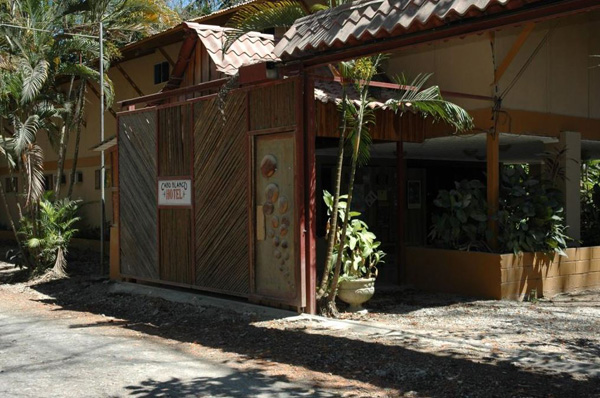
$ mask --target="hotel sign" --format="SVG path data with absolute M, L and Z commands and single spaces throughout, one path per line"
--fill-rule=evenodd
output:
M 191 179 L 166 179 L 158 181 L 158 206 L 173 206 L 177 207 L 182 206 L 186 207 L 192 205 L 192 188 Z

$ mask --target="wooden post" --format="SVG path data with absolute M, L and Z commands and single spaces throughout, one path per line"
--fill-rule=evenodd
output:
M 398 241 L 397 246 L 397 260 L 398 284 L 404 283 L 406 279 L 405 270 L 406 272 L 405 261 L 404 237 L 406 208 L 406 167 L 404 158 L 402 137 L 397 143 L 397 157 L 397 192 L 398 196 L 397 201 L 397 216 L 398 224 L 397 237 Z
M 488 229 L 492 232 L 492 236 L 489 242 L 490 247 L 494 249 L 498 247 L 498 222 L 492 218 L 497 212 L 499 208 L 500 171 L 499 150 L 499 133 L 495 132 L 490 132 L 487 136 L 486 146 L 487 158 L 487 191 L 488 213 Z
M 306 312 L 310 314 L 316 314 L 316 293 L 317 279 L 316 270 L 317 266 L 316 251 L 316 177 L 316 157 L 315 148 L 316 142 L 315 113 L 314 86 L 314 79 L 305 74 L 304 97 L 304 120 L 306 143 L 305 142 L 306 154 L 306 160 L 305 164 L 306 168 L 306 198 L 307 202 L 306 207 L 307 233 L 306 256 L 306 285 L 307 291 Z

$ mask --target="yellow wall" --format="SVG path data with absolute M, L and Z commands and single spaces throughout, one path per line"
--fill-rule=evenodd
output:
M 85 119 L 86 125 L 82 131 L 79 155 L 79 171 L 83 172 L 83 183 L 75 185 L 73 198 L 79 198 L 86 202 L 91 202 L 82 208 L 82 215 L 85 219 L 84 223 L 97 227 L 100 223 L 100 190 L 95 190 L 95 170 L 99 169 L 100 163 L 100 153 L 90 149 L 100 142 L 99 117 L 99 100 L 92 91 L 88 89 L 86 100 Z M 144 95 L 152 94 L 160 91 L 164 84 L 154 85 L 154 65 L 167 60 L 157 49 L 154 53 L 124 62 L 120 65 L 142 91 Z M 109 69 L 108 75 L 113 82 L 116 96 L 113 108 L 116 112 L 120 111 L 116 102 L 140 96 L 116 67 Z M 55 174 L 57 155 L 49 144 L 47 136 L 41 132 L 38 136 L 38 142 L 44 151 L 45 163 L 45 174 Z M 107 109 L 105 116 L 105 138 L 116 135 L 116 120 Z M 176 61 L 181 43 L 175 43 L 164 48 L 172 60 Z M 112 216 L 111 188 L 106 191 L 106 219 L 110 220 Z M 72 159 L 76 138 L 72 136 L 69 143 L 67 159 Z M 0 209 L 0 224 L 7 226 L 8 222 L 4 209 Z M 0 177 L 3 184 L 7 176 L 2 164 L 0 168 Z M 10 202 L 14 203 L 15 194 L 8 194 Z M 63 193 L 68 189 L 68 183 L 61 187 Z M 71 166 L 65 168 L 68 180 Z M 109 156 L 107 152 L 106 158 L 107 168 L 109 165 Z M 19 189 L 24 181 L 19 178 Z
M 600 64 L 600 58 L 590 58 L 591 54 L 600 54 L 600 12 L 593 12 L 565 18 L 547 21 L 537 25 L 499 82 L 499 93 L 504 92 L 514 79 L 546 35 L 547 39 L 512 89 L 508 93 L 503 102 L 504 108 L 589 118 L 600 118 L 600 68 L 589 68 L 595 64 Z M 404 72 L 412 78 L 419 73 L 434 73 L 430 83 L 439 84 L 442 90 L 489 96 L 494 95 L 493 79 L 494 71 L 492 51 L 488 34 L 482 34 L 397 52 L 389 59 L 386 71 L 391 76 Z M 496 32 L 494 56 L 498 67 L 523 29 L 521 25 Z M 467 100 L 450 97 L 447 98 L 469 109 L 491 108 L 491 102 Z

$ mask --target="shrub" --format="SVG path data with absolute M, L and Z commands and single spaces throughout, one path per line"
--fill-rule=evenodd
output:
M 500 249 L 505 252 L 543 252 L 549 254 L 558 253 L 565 256 L 564 250 L 567 246 L 567 241 L 562 194 L 556 187 L 553 180 L 533 177 L 527 168 L 521 165 L 511 165 L 503 168 L 501 173 L 500 190 L 500 210 L 497 215 L 499 226 L 499 237 Z
M 343 271 L 339 280 L 347 279 L 370 278 L 377 276 L 377 265 L 383 262 L 383 259 L 386 254 L 382 251 L 378 249 L 382 242 L 376 241 L 376 235 L 369 231 L 366 223 L 358 218 L 361 213 L 351 211 L 349 214 L 349 222 L 346 234 L 342 259 Z M 341 195 L 339 203 L 338 216 L 341 221 L 345 213 L 347 195 Z M 331 218 L 333 203 L 333 197 L 326 189 L 324 192 L 324 200 L 328 208 L 328 214 Z M 335 265 L 338 256 L 337 249 L 338 245 L 336 243 L 332 260 Z M 337 233 L 337 241 L 338 243 L 342 233 L 341 223 L 340 221 Z M 328 231 L 331 224 L 328 220 Z
M 449 249 L 466 250 L 490 250 L 486 244 L 487 224 L 487 204 L 485 197 L 484 185 L 478 180 L 455 182 L 455 188 L 451 190 L 441 190 L 433 203 L 442 210 L 432 216 L 433 223 L 429 237 L 436 246 Z
M 24 236 L 29 253 L 29 255 L 35 264 L 37 272 L 42 272 L 52 267 L 58 274 L 64 274 L 66 266 L 66 257 L 70 241 L 77 232 L 74 224 L 81 219 L 77 215 L 81 200 L 62 199 L 53 201 L 50 196 L 45 196 L 39 203 L 39 207 L 35 221 L 26 217 L 22 219 L 20 233 Z
M 581 200 L 581 238 L 584 244 L 588 246 L 599 245 L 600 243 L 600 161 L 590 161 L 582 163 Z

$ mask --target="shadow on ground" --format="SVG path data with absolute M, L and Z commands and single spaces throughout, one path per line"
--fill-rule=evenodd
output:
M 351 339 L 341 336 L 306 333 L 303 326 L 283 330 L 255 326 L 256 315 L 240 315 L 208 307 L 198 307 L 145 297 L 108 294 L 108 283 L 96 282 L 74 278 L 69 280 L 57 280 L 33 286 L 38 291 L 54 298 L 50 301 L 63 309 L 96 313 L 118 318 L 123 321 L 103 322 L 93 325 L 74 325 L 80 327 L 115 325 L 149 334 L 218 349 L 257 360 L 269 366 L 284 363 L 318 372 L 334 374 L 347 379 L 370 383 L 380 388 L 397 390 L 401 392 L 415 391 L 423 395 L 446 397 L 462 396 L 479 397 L 535 396 L 544 397 L 568 396 L 577 397 L 600 397 L 600 379 L 576 380 L 566 374 L 543 374 L 527 371 L 508 362 L 490 356 L 479 363 L 461 358 L 448 351 L 441 351 L 436 355 L 417 351 L 410 338 L 404 338 L 396 345 Z M 166 382 L 147 381 L 137 386 L 130 386 L 131 395 L 147 397 L 161 396 L 161 390 L 177 391 L 226 397 L 226 392 L 219 387 L 228 380 L 219 381 L 198 379 L 190 381 L 173 380 Z M 550 358 L 559 363 L 561 358 Z M 259 385 L 257 391 L 264 387 Z
M 282 376 L 265 376 L 260 369 L 251 369 L 241 373 L 236 372 L 230 375 L 219 377 L 198 377 L 191 380 L 183 380 L 176 378 L 172 378 L 166 381 L 158 381 L 149 379 L 137 385 L 126 386 L 125 389 L 130 391 L 130 395 L 141 398 L 176 397 L 202 397 L 206 396 L 213 397 L 248 397 L 273 396 L 273 394 L 283 397 L 332 397 L 331 393 L 318 388 L 314 388 L 310 390 L 289 386 L 289 380 Z

